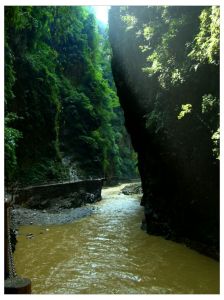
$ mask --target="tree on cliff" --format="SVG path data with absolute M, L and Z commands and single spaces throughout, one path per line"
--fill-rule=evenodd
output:
M 5 129 L 6 179 L 11 181 L 17 178 L 24 183 L 33 183 L 48 180 L 58 180 L 69 179 L 71 168 L 75 168 L 79 176 L 122 176 L 126 173 L 135 174 L 135 167 L 131 157 L 133 151 L 121 144 L 125 139 L 122 115 L 112 78 L 109 62 L 110 51 L 106 32 L 100 34 L 94 16 L 85 7 L 53 6 L 40 7 L 36 6 L 5 6 Z M 103 56 L 108 52 L 107 59 Z

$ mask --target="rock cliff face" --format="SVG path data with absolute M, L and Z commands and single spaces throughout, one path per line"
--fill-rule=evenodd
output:
M 185 96 L 195 101 L 208 91 L 202 89 L 202 85 L 209 86 L 209 76 L 214 76 L 214 70 L 208 67 L 202 83 L 197 79 L 171 91 L 167 90 L 162 90 L 158 83 L 156 76 L 148 77 L 142 70 L 146 62 L 146 55 L 139 50 L 139 41 L 136 37 L 138 32 L 130 27 L 125 27 L 121 15 L 121 7 L 112 7 L 109 16 L 109 32 L 113 55 L 112 60 L 112 69 L 121 105 L 124 111 L 126 128 L 131 137 L 133 146 L 138 155 L 138 165 L 142 182 L 143 195 L 141 204 L 145 207 L 145 218 L 144 222 L 148 233 L 159 235 L 178 241 L 184 241 L 213 257 L 217 257 L 219 245 L 219 165 L 212 157 L 211 143 L 206 130 L 190 117 L 179 121 L 177 117 L 178 113 L 172 106 L 174 102 L 177 106 L 184 101 Z M 141 17 L 147 19 L 147 13 L 150 14 L 150 8 L 143 8 L 133 7 L 131 11 L 130 24 L 136 16 L 144 23 Z M 155 111 L 160 115 L 165 116 L 160 131 L 159 126 L 147 126 L 147 120 L 153 119 Z M 200 9 L 192 12 L 197 28 Z M 188 40 L 192 39 L 197 30 L 193 30 L 191 36 L 188 33 Z M 198 91 L 195 97 L 193 91 Z M 175 112 L 173 119 L 171 111 Z M 179 43 L 187 43 L 186 40 Z M 166 115 L 170 118 L 165 119 Z

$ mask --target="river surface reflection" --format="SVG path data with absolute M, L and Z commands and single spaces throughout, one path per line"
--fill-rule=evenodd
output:
M 102 194 L 104 200 L 94 205 L 96 212 L 92 215 L 69 224 L 45 226 L 20 226 L 18 241 L 15 254 L 15 259 L 17 274 L 32 279 L 32 293 L 41 294 L 171 294 L 210 294 L 219 293 L 219 263 L 190 249 L 183 245 L 157 237 L 148 235 L 140 229 L 141 222 L 143 215 L 143 209 L 140 205 L 138 196 L 128 196 L 119 193 L 124 184 L 117 187 L 103 189 Z M 34 239 L 25 238 L 27 233 L 33 233 Z

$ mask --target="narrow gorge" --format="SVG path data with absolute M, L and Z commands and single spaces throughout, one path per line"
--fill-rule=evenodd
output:
M 220 290 L 220 156 L 219 152 L 220 134 L 220 6 L 4 6 L 5 84 L 4 103 L 5 175 L 4 179 L 5 213 L 5 293 L 68 294 L 218 294 Z

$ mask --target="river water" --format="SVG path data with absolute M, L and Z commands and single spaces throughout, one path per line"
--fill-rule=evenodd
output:
M 139 204 L 139 196 L 129 196 L 118 193 L 124 185 L 116 187 L 103 189 L 102 194 L 103 200 L 95 205 L 95 214 L 69 224 L 45 226 L 20 226 L 18 241 L 15 253 L 15 261 L 17 273 L 32 280 L 32 293 L 39 294 L 215 294 L 219 293 L 219 263 L 190 249 L 183 245 L 157 237 L 148 235 L 140 229 L 141 221 L 143 217 L 143 209 Z M 29 239 L 25 236 L 31 232 L 35 238 Z

